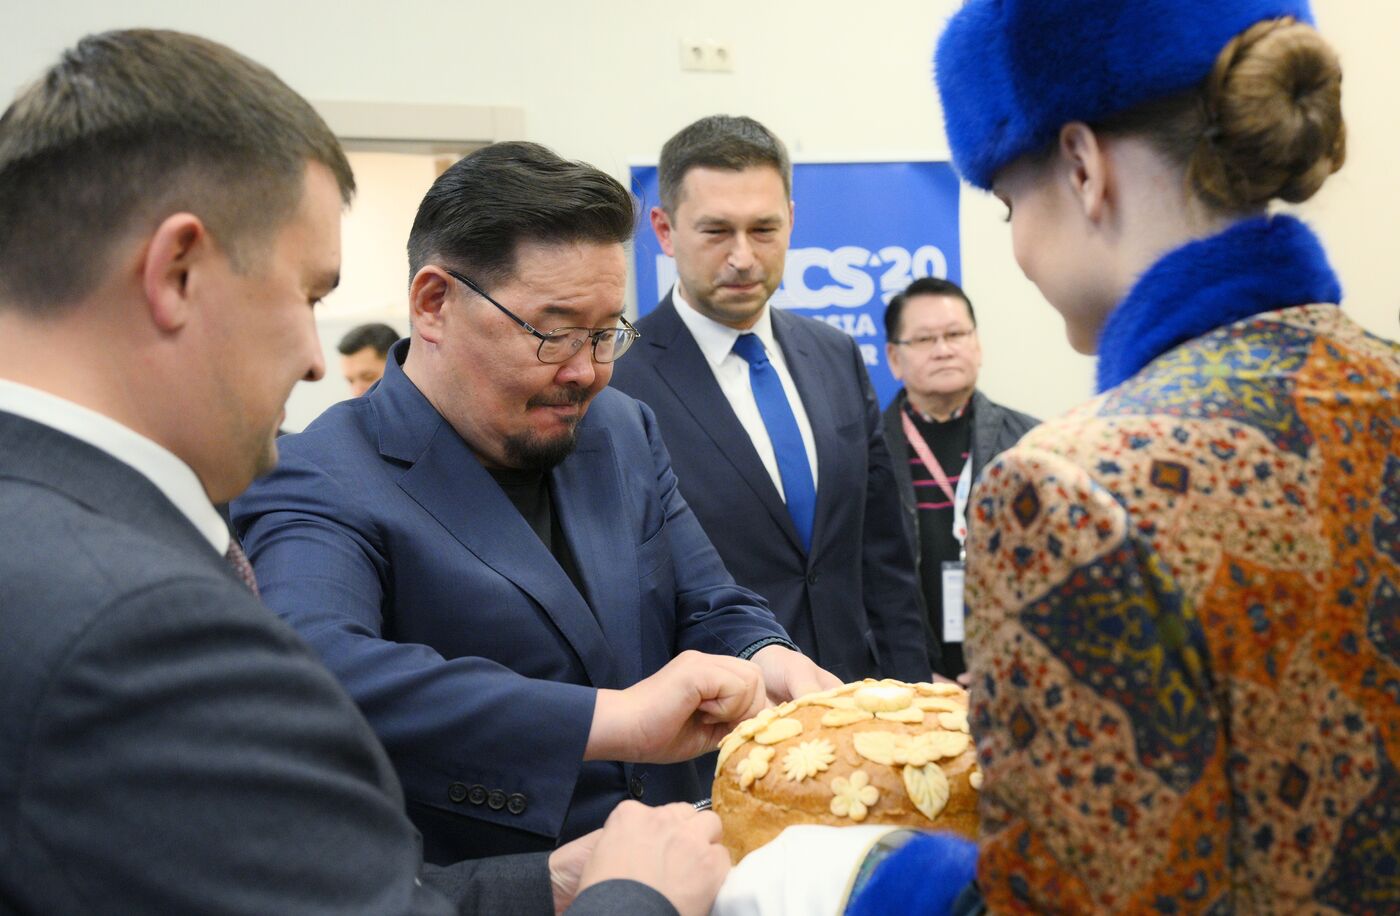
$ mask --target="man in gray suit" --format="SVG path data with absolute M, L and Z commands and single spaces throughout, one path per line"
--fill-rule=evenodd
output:
M 937 674 L 952 678 L 965 674 L 962 646 L 962 556 L 971 487 L 987 464 L 1039 422 L 1036 418 L 994 403 L 975 388 L 982 361 L 974 308 L 961 287 L 945 279 L 923 277 L 892 298 L 885 312 L 888 360 L 893 375 L 905 384 L 883 414 L 884 430 L 901 496 L 905 529 L 915 545 L 915 558 L 928 615 L 926 634 Z
M 274 464 L 281 408 L 294 382 L 324 374 L 311 309 L 338 283 L 340 211 L 354 189 L 350 168 L 333 135 L 309 105 L 264 68 L 215 43 L 175 33 L 128 31 L 88 37 L 15 101 L 0 121 L 0 334 L 8 353 L 0 374 L 0 806 L 0 910 L 21 912 L 382 913 L 432 912 L 553 913 L 574 902 L 570 912 L 704 913 L 727 866 L 714 817 L 685 807 L 619 806 L 603 830 L 552 853 L 425 869 L 393 768 L 357 708 L 293 633 L 260 605 L 249 567 L 210 503 L 227 501 Z M 708 697 L 710 711 L 737 701 L 719 691 Z

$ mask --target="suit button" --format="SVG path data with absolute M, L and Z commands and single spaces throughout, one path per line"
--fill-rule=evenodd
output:
M 527 806 L 527 801 L 525 795 L 518 793 L 514 793 L 509 796 L 507 800 L 507 810 L 514 815 L 519 815 L 523 813 Z
M 643 798 L 645 791 L 643 780 L 637 776 L 633 776 L 629 783 L 629 793 L 633 799 L 639 800 Z
M 480 785 L 472 785 L 468 791 L 468 799 L 471 804 L 479 806 L 485 802 L 487 797 L 487 793 L 484 787 Z
M 490 809 L 498 811 L 505 807 L 507 799 L 503 791 L 498 789 L 491 790 L 487 798 L 487 804 Z
M 813 585 L 817 584 L 819 578 L 817 573 L 813 572 L 809 573 L 806 580 L 809 585 Z
M 449 785 L 448 796 L 453 803 L 461 803 L 467 798 L 468 792 L 467 787 L 463 784 L 459 782 L 454 782 Z

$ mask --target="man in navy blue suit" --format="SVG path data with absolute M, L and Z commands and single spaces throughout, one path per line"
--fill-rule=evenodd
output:
M 769 306 L 780 283 L 793 222 L 789 160 L 783 144 L 760 123 L 745 117 L 711 116 L 689 125 L 665 143 L 659 162 L 661 205 L 651 211 L 652 225 L 665 252 L 676 259 L 676 288 L 638 325 L 643 338 L 612 384 L 650 406 L 672 455 L 682 493 L 737 581 L 766 598 L 777 618 L 804 652 L 844 680 L 874 675 L 926 681 L 930 676 L 920 595 L 879 410 L 860 352 L 852 338 L 822 323 Z
M 549 847 L 599 826 L 618 802 L 631 797 L 654 803 L 703 798 L 710 782 L 689 762 L 764 704 L 837 683 L 795 649 L 760 597 L 735 584 L 678 491 L 653 415 L 645 406 L 604 386 L 637 333 L 621 316 L 626 278 L 624 246 L 635 224 L 634 200 L 620 183 L 587 164 L 568 162 L 534 143 L 504 143 L 475 152 L 446 171 L 425 195 L 409 239 L 412 337 L 394 346 L 382 381 L 369 395 L 334 406 L 298 435 L 282 439 L 279 468 L 234 504 L 234 519 L 257 573 L 265 601 L 297 629 L 347 687 L 390 752 L 431 862 Z

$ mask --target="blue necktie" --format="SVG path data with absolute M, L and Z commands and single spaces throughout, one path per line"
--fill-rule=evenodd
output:
M 749 376 L 755 401 L 773 447 L 788 509 L 804 548 L 810 551 L 816 496 L 812 473 L 805 446 L 792 409 L 777 372 L 769 360 L 762 341 L 753 333 L 739 335 L 732 351 L 750 364 Z

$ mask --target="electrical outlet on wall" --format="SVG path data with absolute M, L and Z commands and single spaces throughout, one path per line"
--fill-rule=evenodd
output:
M 706 58 L 709 64 L 708 69 L 713 72 L 733 72 L 733 53 L 730 44 L 726 42 L 711 41 L 706 43 Z
M 727 42 L 683 38 L 680 42 L 680 65 L 682 70 L 698 72 L 733 72 L 733 54 L 731 45 Z

